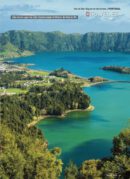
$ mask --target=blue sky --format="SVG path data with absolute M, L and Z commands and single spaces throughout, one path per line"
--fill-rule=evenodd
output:
M 0 0 L 0 32 L 4 32 L 10 30 L 25 30 L 42 31 L 46 32 L 51 31 L 61 31 L 67 33 L 74 33 L 97 32 L 130 32 L 130 0 Z M 10 15 L 27 15 L 25 14 L 34 15 L 78 15 L 80 19 L 76 20 L 10 20 Z M 74 8 L 106 8 L 113 7 L 120 8 L 120 11 L 106 11 L 107 15 L 102 11 L 90 11 L 91 15 L 92 16 L 86 17 L 86 10 L 74 10 Z

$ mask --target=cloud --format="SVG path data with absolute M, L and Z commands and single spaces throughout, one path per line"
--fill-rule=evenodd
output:
M 0 0 L 1 1 L 0 6 L 0 26 L 4 29 L 0 29 L 1 31 L 6 29 L 7 30 L 12 29 L 14 26 L 14 29 L 22 29 L 20 28 L 33 30 L 31 29 L 40 30 L 50 31 L 57 30 L 73 32 L 83 32 L 95 30 L 100 31 L 111 31 L 111 29 L 114 31 L 125 31 L 129 29 L 130 29 L 130 12 L 129 14 L 130 1 L 128 0 L 67 0 L 69 1 L 61 0 L 10 0 Z M 29 14 L 35 15 L 33 14 L 39 14 L 43 15 L 47 14 L 67 15 L 65 14 L 74 15 L 79 15 L 79 19 L 75 21 L 71 20 L 71 21 L 61 21 L 56 20 L 54 21 L 46 20 L 47 21 L 40 20 L 33 22 L 35 21 L 28 20 L 24 20 L 14 21 L 10 20 L 10 15 L 11 15 L 20 14 L 22 15 Z M 77 7 L 84 8 L 99 8 L 103 7 L 105 8 L 112 7 L 116 7 L 121 8 L 121 10 L 117 12 L 120 13 L 116 16 L 100 16 L 86 17 L 86 11 L 80 10 L 75 10 L 73 9 Z M 120 24 L 124 24 L 124 26 L 122 25 Z M 111 27 L 113 26 L 114 28 Z
M 26 12 L 36 12 L 51 13 L 57 13 L 57 11 L 52 9 L 44 9 L 40 8 L 40 5 L 35 5 L 37 6 L 26 4 L 21 5 L 15 4 L 17 5 L 6 5 L 0 8 L 0 11 L 3 12 L 23 12 L 21 11 Z
M 124 0 L 126 1 L 120 0 L 104 0 L 104 2 L 109 3 L 129 3 L 129 0 Z

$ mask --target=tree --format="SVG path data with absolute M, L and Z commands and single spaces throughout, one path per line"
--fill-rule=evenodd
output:
M 83 162 L 80 168 L 79 173 L 79 178 L 82 179 L 90 179 L 101 178 L 101 170 L 100 172 L 101 165 L 101 161 L 99 160 L 87 160 Z
M 103 166 L 101 170 L 102 170 L 102 176 L 103 178 L 118 179 L 118 178 L 120 179 L 125 178 L 127 179 L 130 173 L 130 158 L 125 155 L 118 155 L 120 156 L 116 156 L 110 160 L 104 162 Z
M 130 156 L 130 129 L 127 129 L 123 131 L 116 137 L 114 137 L 113 142 L 113 146 L 112 151 L 114 155 L 125 154 Z
M 76 179 L 78 176 L 78 169 L 76 165 L 71 161 L 70 162 L 66 167 L 64 173 L 65 179 Z
M 1 141 L 1 146 L 0 165 L 0 176 L 4 177 L 2 179 L 8 178 L 11 179 L 15 178 L 16 179 L 23 179 L 24 171 L 25 160 L 24 157 L 20 151 L 17 146 L 15 137 L 12 133 L 9 128 L 8 129 L 5 125 L 1 125 L 0 128 L 1 133 L 0 137 Z

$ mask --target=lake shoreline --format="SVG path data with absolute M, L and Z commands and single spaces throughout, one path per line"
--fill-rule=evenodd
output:
M 30 128 L 34 126 L 41 121 L 48 118 L 54 117 L 61 118 L 62 119 L 66 117 L 66 115 L 72 112 L 83 112 L 87 111 L 90 112 L 94 110 L 96 108 L 92 105 L 88 105 L 90 106 L 86 109 L 77 109 L 69 110 L 65 111 L 62 115 L 44 115 L 36 117 L 34 117 L 38 119 L 35 119 L 31 122 L 28 124 L 27 125 L 28 128 Z M 83 85 L 82 87 L 89 87 L 94 86 L 100 84 L 108 83 L 109 82 L 114 82 L 109 80 L 107 81 L 97 82 L 89 84 L 88 83 Z
M 11 55 L 6 54 L 8 55 L 3 55 L 1 51 L 0 54 L 0 61 L 8 61 L 6 60 L 11 61 L 13 59 L 15 59 L 23 57 L 29 57 L 35 55 L 35 53 L 31 51 L 26 51 L 28 50 L 21 52 L 22 53 L 15 52 Z
M 88 105 L 90 106 L 86 109 L 77 109 L 69 110 L 65 111 L 62 115 L 44 115 L 36 117 L 34 117 L 38 119 L 35 119 L 31 122 L 28 124 L 27 125 L 28 128 L 30 128 L 34 126 L 41 121 L 48 118 L 55 117 L 63 119 L 65 116 L 66 118 L 66 115 L 72 112 L 79 112 L 77 111 L 82 112 L 88 111 L 89 112 L 90 112 L 94 110 L 96 108 L 92 105 Z M 105 81 L 101 82 L 98 82 L 90 84 L 88 84 L 88 83 L 83 85 L 82 87 L 88 87 L 95 86 L 96 85 L 111 82 L 109 81 Z
M 62 115 L 43 115 L 36 117 L 38 119 L 35 119 L 31 122 L 28 124 L 27 125 L 28 128 L 30 128 L 34 126 L 41 121 L 45 119 L 54 117 L 61 118 L 62 119 L 66 117 L 66 115 L 72 112 L 83 112 L 87 111 L 90 112 L 94 110 L 96 108 L 92 105 L 89 105 L 89 107 L 85 109 L 77 109 L 69 110 L 65 111 Z
M 83 85 L 81 86 L 83 87 L 89 87 L 98 85 L 103 84 L 114 82 L 116 82 L 116 80 L 106 80 L 108 81 L 96 82 L 87 83 Z

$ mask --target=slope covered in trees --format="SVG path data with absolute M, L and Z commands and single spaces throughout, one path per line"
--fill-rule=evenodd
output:
M 118 136 L 114 138 L 113 143 L 112 153 L 113 153 L 112 157 L 108 157 L 103 159 L 95 160 L 87 160 L 82 163 L 80 167 L 78 167 L 72 162 L 71 161 L 65 169 L 65 179 L 109 179 L 129 179 L 130 177 L 130 129 L 125 129 L 127 130 L 122 131 Z
M 48 51 L 113 51 L 126 52 L 130 52 L 130 33 L 96 33 L 76 34 L 65 34 L 61 32 L 50 32 L 46 33 L 42 32 L 19 31 L 12 31 L 14 30 L 0 34 L 0 48 L 3 52 L 4 51 L 8 48 L 7 47 L 11 46 L 11 48 L 16 50 L 20 52 L 19 53 L 26 50 L 27 51 L 39 52 Z
M 19 95 L 14 95 L 10 96 L 6 95 L 0 96 L 0 104 L 1 102 L 0 111 L 1 115 L 0 138 L 0 175 L 2 179 L 57 179 L 61 175 L 62 169 L 62 161 L 58 157 L 62 151 L 57 147 L 51 150 L 48 149 L 48 143 L 44 138 L 40 130 L 35 127 L 28 128 L 27 124 L 32 121 L 33 117 L 41 115 L 44 113 L 52 115 L 60 115 L 64 113 L 68 109 L 83 109 L 88 107 L 90 102 L 90 98 L 82 92 L 82 89 L 77 85 L 69 82 L 64 84 L 56 83 L 49 87 L 41 86 L 36 86 L 32 87 L 28 93 Z
M 44 113 L 48 115 L 60 115 L 64 114 L 64 112 L 68 110 L 79 109 L 86 109 L 88 108 L 90 103 L 90 99 L 88 95 L 84 94 L 82 90 L 78 85 L 69 82 L 67 83 L 59 83 L 55 84 L 50 87 L 39 87 L 39 86 L 30 88 L 30 92 L 28 96 L 27 94 L 27 101 L 29 101 L 34 105 L 40 110 L 44 109 L 45 110 Z
M 1 134 L 0 137 L 1 142 L 0 143 L 0 174 L 0 178 L 3 179 L 38 179 L 47 178 L 45 179 L 55 178 L 53 179 L 59 178 L 60 175 L 62 170 L 62 161 L 57 157 L 60 153 L 60 149 L 56 148 L 52 150 L 48 150 L 47 145 L 47 143 L 38 129 L 34 128 L 29 129 L 25 128 L 21 131 L 14 131 L 14 129 L 2 123 L 0 127 Z M 20 124 L 16 121 L 14 124 L 15 127 Z
M 41 114 L 45 112 L 44 109 L 50 114 L 60 114 L 63 110 L 76 108 L 76 104 L 80 104 L 79 108 L 85 108 L 89 103 L 89 97 L 83 93 L 78 85 L 72 84 L 67 83 L 65 84 L 55 84 L 50 87 L 41 87 L 37 86 L 31 88 L 27 94 L 8 96 L 0 96 L 1 101 L 1 106 L 0 110 L 1 114 L 0 139 L 0 173 L 1 179 L 56 179 L 60 178 L 63 168 L 63 164 L 59 157 L 62 149 L 56 148 L 49 150 L 48 147 L 48 143 L 42 134 L 40 130 L 35 127 L 28 128 L 27 125 L 32 119 L 33 117 Z M 91 179 L 99 178 L 118 179 L 129 178 L 130 174 L 130 129 L 127 129 L 119 134 L 119 136 L 115 137 L 113 141 L 112 156 L 107 158 L 96 160 L 85 160 L 79 168 L 73 162 L 69 163 L 65 169 L 64 176 L 65 179 L 86 179 L 93 178 Z
M 62 161 L 58 157 L 61 152 L 59 148 L 55 148 L 51 150 L 48 149 L 48 144 L 42 134 L 40 130 L 35 127 L 29 128 L 27 126 L 28 122 L 32 121 L 33 116 L 37 113 L 38 109 L 26 100 L 26 97 L 21 95 L 16 95 L 12 96 L 0 96 L 1 107 L 0 110 L 1 114 L 0 137 L 0 178 L 3 179 L 40 179 L 44 178 L 48 179 L 52 178 L 56 179 L 60 176 L 62 169 Z

